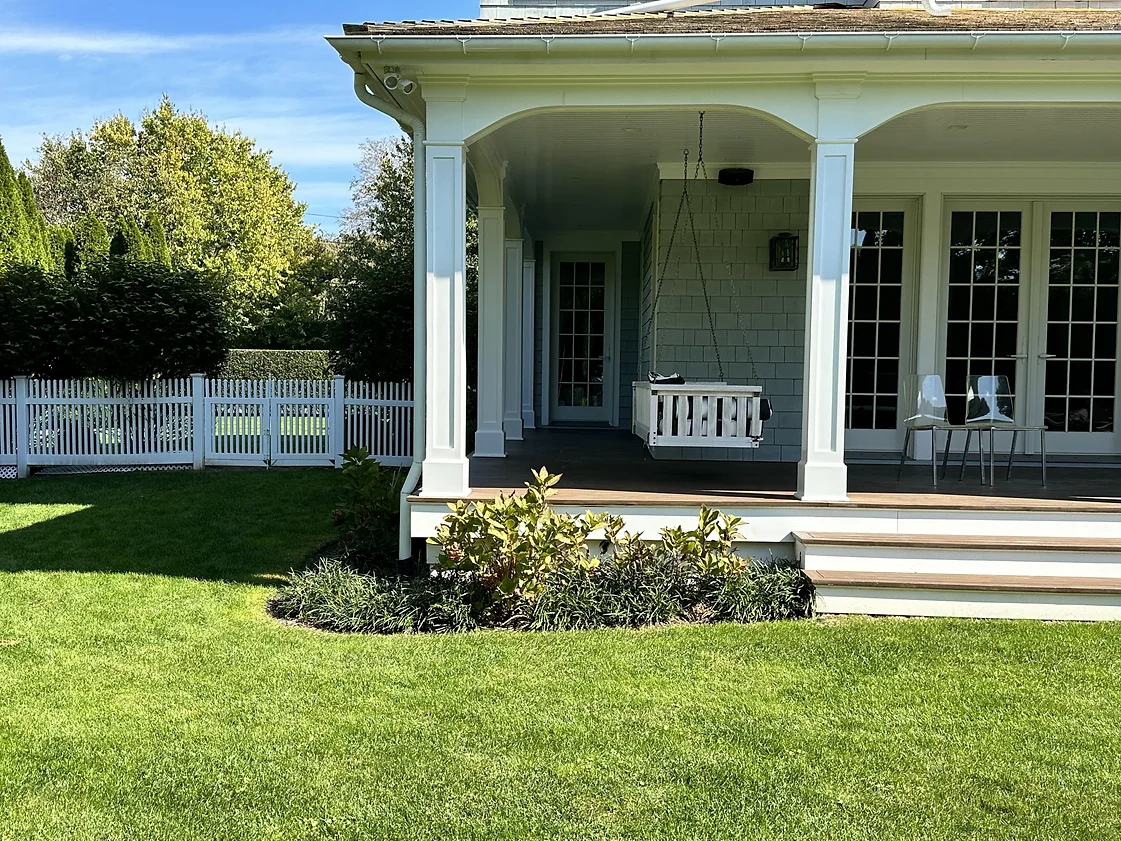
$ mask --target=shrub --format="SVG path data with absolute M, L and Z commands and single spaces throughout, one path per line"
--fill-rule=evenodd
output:
M 437 633 L 471 630 L 477 626 L 467 588 L 459 579 L 447 576 L 431 576 L 412 578 L 384 578 L 358 572 L 341 557 L 321 557 L 309 570 L 291 573 L 289 584 L 270 601 L 270 609 L 274 616 L 324 630 L 383 634 L 432 632 Z
M 535 472 L 524 494 L 501 494 L 492 502 L 458 502 L 452 505 L 452 512 L 440 527 L 434 541 L 442 547 L 437 568 L 472 574 L 493 598 L 497 606 L 510 606 L 522 599 L 535 597 L 546 576 L 561 570 L 591 568 L 595 564 L 588 549 L 588 539 L 593 531 L 604 527 L 611 540 L 622 526 L 621 518 L 589 512 L 577 517 L 556 513 L 548 504 L 560 476 L 550 474 L 543 468 Z
M 304 380 L 329 379 L 333 374 L 328 352 L 324 350 L 281 350 L 231 349 L 222 365 L 216 371 L 218 377 L 233 379 L 299 379 Z
M 400 469 L 385 468 L 372 458 L 366 448 L 351 448 L 343 454 L 342 485 L 342 497 L 333 514 L 343 544 L 350 552 L 363 558 L 369 567 L 396 568 L 398 515 L 404 476 Z
M 96 260 L 83 265 L 73 278 L 27 266 L 12 267 L 0 277 L 0 377 L 16 374 L 62 377 L 96 377 L 115 380 L 134 380 L 157 376 L 180 376 L 215 368 L 225 356 L 229 333 L 221 298 L 211 279 L 193 270 L 170 270 L 161 264 L 116 258 Z

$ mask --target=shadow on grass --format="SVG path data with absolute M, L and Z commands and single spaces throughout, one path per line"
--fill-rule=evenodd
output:
M 138 573 L 260 584 L 276 584 L 293 566 L 299 566 L 308 554 L 335 536 L 330 514 L 337 497 L 337 473 L 328 469 L 299 470 L 221 470 L 40 477 L 27 480 L 0 482 L 0 571 L 58 571 Z

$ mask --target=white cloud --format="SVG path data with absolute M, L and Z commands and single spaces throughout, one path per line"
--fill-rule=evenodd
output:
M 0 31 L 0 53 L 72 55 L 79 54 L 97 54 L 138 56 L 170 52 L 199 51 L 232 46 L 307 43 L 328 33 L 317 28 L 287 28 L 239 34 L 209 34 L 169 35 L 139 32 L 102 32 L 90 31 L 72 32 L 60 31 L 54 28 L 8 27 Z

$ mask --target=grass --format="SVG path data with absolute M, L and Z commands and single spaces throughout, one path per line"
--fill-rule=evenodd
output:
M 52 478 L 0 484 L 0 592 L 0 839 L 309 839 L 978 839 L 1101 839 L 1121 837 L 1121 626 L 1018 622 L 859 620 L 552 634 L 480 633 L 451 637 L 334 636 L 279 624 L 263 614 L 272 581 L 330 534 L 331 471 L 253 471 Z

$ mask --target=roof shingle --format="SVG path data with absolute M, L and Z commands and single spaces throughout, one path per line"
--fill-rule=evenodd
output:
M 813 33 L 993 32 L 1121 32 L 1121 10 L 955 10 L 950 16 L 936 17 L 922 10 L 845 9 L 804 7 L 762 8 L 602 16 L 345 24 L 343 34 L 362 36 L 559 36 L 647 34 L 670 35 Z

